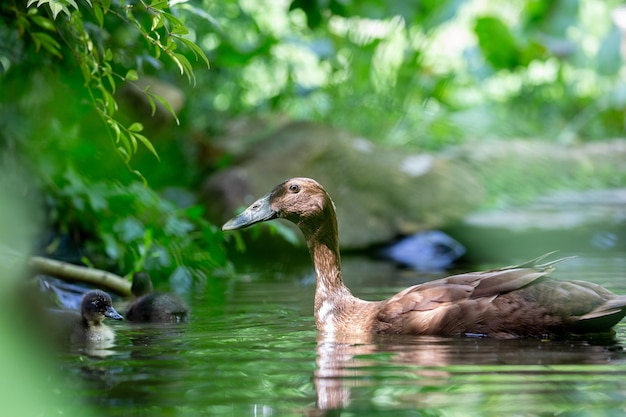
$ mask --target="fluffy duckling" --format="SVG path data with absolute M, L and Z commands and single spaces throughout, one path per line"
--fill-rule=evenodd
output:
M 110 318 L 116 320 L 123 320 L 123 317 L 113 308 L 111 297 L 105 292 L 98 290 L 93 290 L 86 293 L 82 298 L 80 313 L 69 311 L 57 312 L 56 317 L 58 325 L 62 326 L 60 333 L 64 340 L 76 344 L 93 344 L 108 343 L 114 341 L 115 337 L 114 331 L 108 326 L 103 323 L 105 318 Z
M 330 335 L 369 334 L 373 333 L 451 336 L 458 335 L 482 335 L 501 338 L 558 336 L 573 333 L 606 333 L 626 315 L 626 295 L 616 295 L 596 284 L 582 281 L 561 281 L 547 277 L 557 261 L 536 265 L 544 256 L 528 263 L 493 270 L 456 275 L 410 287 L 385 300 L 374 302 L 366 301 L 353 296 L 342 280 L 336 213 L 331 198 L 320 184 L 310 178 L 293 178 L 280 184 L 222 227 L 225 231 L 245 228 L 259 222 L 283 218 L 295 223 L 304 234 L 313 263 L 317 282 L 314 307 L 317 330 Z
M 137 299 L 130 304 L 126 312 L 126 319 L 133 322 L 150 322 L 173 323 L 187 322 L 189 319 L 189 307 L 184 301 L 174 294 L 153 291 L 153 286 L 149 275 L 145 272 L 138 272 L 133 275 L 131 291 Z

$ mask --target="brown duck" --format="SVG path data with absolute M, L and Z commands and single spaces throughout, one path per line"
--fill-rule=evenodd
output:
M 608 333 L 626 314 L 626 296 L 614 294 L 599 285 L 582 281 L 561 281 L 547 277 L 556 261 L 537 265 L 545 256 L 524 264 L 486 271 L 461 274 L 410 287 L 386 300 L 371 302 L 354 297 L 342 281 L 336 216 L 333 202 L 322 186 L 314 180 L 306 178 L 293 178 L 282 183 L 223 226 L 223 230 L 235 230 L 277 218 L 284 218 L 296 224 L 304 234 L 314 266 L 317 282 L 314 305 L 316 326 L 319 331 L 332 335 L 375 333 L 449 336 L 470 334 L 504 338 L 519 337 L 541 337 L 583 333 Z

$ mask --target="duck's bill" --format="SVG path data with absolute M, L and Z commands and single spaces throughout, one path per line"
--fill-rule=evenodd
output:
M 271 220 L 277 217 L 277 213 L 271 209 L 270 200 L 270 194 L 267 195 L 258 200 L 238 215 L 227 222 L 222 227 L 223 231 L 235 230 L 244 228 L 260 222 Z
M 105 317 L 106 317 L 117 320 L 123 320 L 123 316 L 118 313 L 113 307 L 109 307 L 105 313 L 104 312 Z

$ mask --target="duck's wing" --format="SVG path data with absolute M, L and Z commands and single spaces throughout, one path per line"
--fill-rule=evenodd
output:
M 461 274 L 422 284 L 411 287 L 382 302 L 377 317 L 379 324 L 379 331 L 389 333 L 452 335 L 466 332 L 474 327 L 476 323 L 483 323 L 491 319 L 494 313 L 492 303 L 498 296 L 527 286 L 550 272 L 555 262 L 530 268 L 514 266 L 486 271 Z

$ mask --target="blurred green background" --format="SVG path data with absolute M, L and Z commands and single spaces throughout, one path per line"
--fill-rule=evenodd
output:
M 259 132 L 273 119 L 312 120 L 344 129 L 388 147 L 435 152 L 476 140 L 530 139 L 569 144 L 623 136 L 626 87 L 621 49 L 625 17 L 619 1 L 582 0 L 540 1 L 352 1 L 348 0 L 186 1 L 94 1 L 80 4 L 69 0 L 9 1 L 0 6 L 0 137 L 3 176 L 19 175 L 25 185 L 20 190 L 44 232 L 36 241 L 37 252 L 84 263 L 126 275 L 137 269 L 151 270 L 157 280 L 175 276 L 183 283 L 228 274 L 231 269 L 220 229 L 206 220 L 195 195 L 203 180 L 212 173 L 233 163 L 232 156 L 215 145 L 215 138 L 233 133 L 239 121 L 259 120 Z M 566 186 L 618 186 L 623 176 L 610 171 L 598 177 L 574 176 Z M 505 180 L 494 178 L 487 203 L 516 200 L 511 195 L 535 193 L 535 188 L 517 194 Z M 510 175 L 520 176 L 518 167 Z

